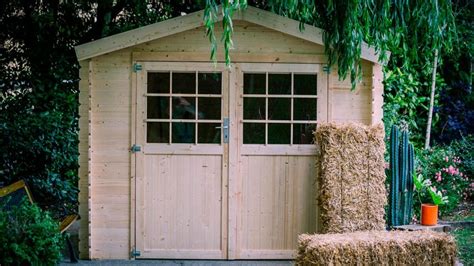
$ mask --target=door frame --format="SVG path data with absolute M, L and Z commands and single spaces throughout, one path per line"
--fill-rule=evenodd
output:
M 227 145 L 224 144 L 223 159 L 222 205 L 227 207 L 222 209 L 222 236 L 221 240 L 223 253 L 222 259 L 234 260 L 239 259 L 249 259 L 242 257 L 240 245 L 241 235 L 239 231 L 242 227 L 239 215 L 241 211 L 242 197 L 242 181 L 239 160 L 242 155 L 242 123 L 241 125 L 243 102 L 242 104 L 243 71 L 255 71 L 280 72 L 284 71 L 299 72 L 315 71 L 318 75 L 318 99 L 321 98 L 316 108 L 318 113 L 317 122 L 327 121 L 328 113 L 328 74 L 322 71 L 322 66 L 319 62 L 311 63 L 236 63 L 226 69 L 223 63 L 218 63 L 217 68 L 222 69 L 222 78 L 226 85 L 222 92 L 222 102 L 227 105 L 222 116 L 230 118 L 229 129 L 229 141 Z M 211 70 L 212 63 L 194 62 L 161 62 L 144 60 L 132 60 L 133 65 L 138 64 L 145 66 L 142 71 L 132 71 L 131 80 L 131 94 L 132 98 L 131 111 L 131 145 L 137 143 L 137 134 L 144 134 L 144 129 L 138 126 L 137 113 L 139 94 L 139 86 L 143 86 L 144 71 L 153 66 L 159 66 L 159 69 L 166 70 L 179 66 L 188 71 Z M 137 161 L 143 161 L 143 152 L 131 153 L 131 179 L 130 202 L 130 249 L 134 251 L 137 246 L 137 200 L 144 195 L 139 189 L 143 187 L 143 167 L 137 167 Z M 304 152 L 312 155 L 315 149 L 299 149 L 296 144 L 293 152 Z M 289 252 L 285 251 L 276 257 L 283 259 L 288 258 Z M 275 150 L 269 147 L 267 152 L 278 152 L 278 146 Z M 130 259 L 134 259 L 133 254 Z

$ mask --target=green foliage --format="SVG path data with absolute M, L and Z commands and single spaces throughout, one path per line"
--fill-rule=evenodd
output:
M 420 96 L 421 85 L 419 79 L 419 73 L 403 72 L 401 68 L 395 68 L 393 71 L 386 68 L 384 82 L 384 103 L 383 107 L 384 113 L 384 122 L 388 131 L 389 127 L 387 125 L 399 124 L 402 121 L 407 123 L 412 133 L 412 138 L 416 144 L 421 144 L 416 146 L 421 146 L 423 142 L 422 134 L 423 130 L 419 125 L 425 125 L 419 120 L 423 118 L 426 122 L 426 117 L 419 114 L 427 113 L 429 102 L 429 97 L 425 96 Z
M 412 141 L 416 148 L 421 148 L 424 144 L 425 132 L 428 114 L 429 102 L 429 83 L 426 78 L 421 75 L 421 71 L 416 68 L 403 70 L 402 68 L 396 67 L 391 71 L 389 67 L 385 67 L 384 90 L 384 123 L 388 131 L 388 125 L 404 123 L 408 126 L 412 135 Z M 436 83 L 438 88 L 442 88 L 446 85 L 439 74 Z M 437 125 L 438 117 L 435 113 L 433 120 L 433 125 Z M 436 93 L 435 100 L 435 107 L 439 102 L 439 97 Z
M 474 178 L 474 135 L 470 135 L 461 138 L 450 143 L 447 148 L 451 153 L 457 155 L 461 161 L 459 167 L 462 172 L 469 177 Z M 474 196 L 474 185 L 471 184 L 471 196 Z
M 224 44 L 224 48 L 225 58 L 226 65 L 229 65 L 231 61 L 230 56 L 230 51 L 233 47 L 232 35 L 233 31 L 233 24 L 232 19 L 233 13 L 237 10 L 245 9 L 247 6 L 247 0 L 237 0 L 235 1 L 222 1 L 222 16 L 223 24 L 222 22 L 223 31 L 222 40 Z M 216 62 L 217 46 L 218 48 L 216 38 L 214 32 L 214 25 L 217 19 L 218 5 L 215 0 L 206 0 L 206 6 L 204 14 L 204 24 L 206 28 L 206 33 L 211 43 L 211 59 Z
M 455 230 L 450 234 L 454 235 L 458 249 L 458 252 L 460 260 L 463 265 L 474 265 L 474 227 L 468 227 L 466 228 L 460 228 Z
M 0 158 L 0 181 L 5 185 L 24 178 L 32 189 L 33 195 L 41 206 L 52 210 L 55 216 L 62 216 L 66 212 L 77 212 L 77 167 L 78 154 L 77 147 L 78 65 L 72 48 L 79 38 L 78 34 L 86 29 L 80 22 L 73 5 L 64 3 L 60 7 L 48 2 L 41 4 L 32 2 L 26 3 L 22 6 L 13 1 L 8 4 L 0 15 L 0 19 L 3 29 L 0 35 L 0 43 L 6 44 L 0 51 L 0 84 L 1 90 L 0 111 L 0 148 L 2 152 Z M 20 11 L 24 12 L 24 16 L 15 15 Z
M 381 62 L 387 60 L 385 51 L 392 51 L 399 59 L 397 63 L 405 69 L 409 68 L 414 64 L 425 65 L 433 59 L 433 49 L 451 51 L 456 35 L 452 5 L 450 0 L 423 1 L 367 1 L 357 0 L 347 1 L 343 0 L 313 1 L 304 1 L 294 0 L 290 1 L 274 0 L 272 1 L 265 1 L 266 7 L 276 13 L 296 19 L 303 23 L 314 25 L 324 30 L 323 37 L 326 53 L 329 59 L 329 65 L 337 65 L 339 77 L 344 78 L 350 75 L 354 86 L 361 75 L 361 67 L 360 62 L 362 46 L 365 41 L 379 52 Z M 218 3 L 222 4 L 224 36 L 223 35 L 226 63 L 230 62 L 228 57 L 231 46 L 232 18 L 233 11 L 237 9 L 245 9 L 247 0 L 232 1 L 228 0 L 207 0 L 206 5 L 206 10 L 216 10 Z M 205 22 L 209 36 L 213 36 L 213 16 L 205 16 Z M 210 37 L 211 43 L 211 54 L 215 54 L 216 38 Z M 304 25 L 300 25 L 300 30 L 304 29 Z
M 452 151 L 450 147 L 444 147 L 438 146 L 428 150 L 419 151 L 417 167 L 417 173 L 421 175 L 426 181 L 422 181 L 432 188 L 426 191 L 417 191 L 418 196 L 422 202 L 430 202 L 433 192 L 447 197 L 447 202 L 439 208 L 442 215 L 447 214 L 455 209 L 461 201 L 470 197 L 473 191 L 471 186 L 473 182 L 472 176 L 468 176 L 464 171 L 463 161 L 459 156 L 459 155 Z
M 403 128 L 400 138 L 398 126 L 393 125 L 391 130 L 390 139 L 390 166 L 389 170 L 390 176 L 390 200 L 389 225 L 394 226 L 409 224 L 412 217 L 413 193 L 414 158 L 414 147 L 409 141 L 408 131 Z
M 177 15 L 175 7 L 183 8 L 177 12 L 192 11 L 193 5 L 181 7 L 182 3 L 149 3 L 137 0 L 113 1 L 25 1 L 0 1 L 0 24 L 3 28 L 0 32 L 0 151 L 0 184 L 6 185 L 21 179 L 26 180 L 31 189 L 36 202 L 43 208 L 51 210 L 54 217 L 61 217 L 68 213 L 77 213 L 78 175 L 78 73 L 79 67 L 73 47 L 78 44 Z
M 436 191 L 435 187 L 431 186 L 432 182 L 428 179 L 424 179 L 422 175 L 420 174 L 414 176 L 414 181 L 415 187 L 419 194 L 424 193 L 428 193 L 431 198 L 432 204 L 437 205 L 443 205 L 448 203 L 449 202 L 447 196 L 443 196 L 441 192 L 442 191 Z
M 64 241 L 62 236 L 59 231 L 59 224 L 52 219 L 48 212 L 44 212 L 37 206 L 31 203 L 25 198 L 19 206 L 13 206 L 10 210 L 5 210 L 1 205 L 0 220 L 0 265 L 54 265 L 58 264 L 61 257 L 61 251 Z

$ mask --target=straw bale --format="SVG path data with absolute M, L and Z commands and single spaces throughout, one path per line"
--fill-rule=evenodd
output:
M 383 230 L 385 226 L 384 216 L 385 212 L 384 207 L 386 200 L 384 161 L 383 155 L 385 150 L 383 125 L 367 126 L 353 123 L 345 124 L 323 123 L 318 125 L 315 135 L 316 141 L 320 148 L 320 157 L 317 161 L 318 169 L 318 200 L 320 211 L 321 233 L 334 233 L 351 232 L 361 230 Z
M 298 243 L 298 253 L 296 259 L 296 265 L 454 265 L 456 256 L 456 245 L 452 236 L 445 233 L 436 232 L 429 230 L 424 230 L 420 231 L 367 231 L 337 234 L 318 234 L 312 235 L 304 234 L 299 236 Z

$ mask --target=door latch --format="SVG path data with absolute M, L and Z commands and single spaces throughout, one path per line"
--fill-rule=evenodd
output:
M 225 143 L 229 143 L 229 118 L 224 118 L 223 121 L 223 142 Z

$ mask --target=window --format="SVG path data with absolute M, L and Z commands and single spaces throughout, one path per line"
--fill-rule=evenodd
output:
M 146 125 L 147 143 L 221 143 L 222 105 L 222 73 L 218 72 L 147 72 L 147 84 L 146 102 L 147 104 Z
M 317 113 L 317 74 L 289 73 L 266 73 L 244 73 L 243 100 L 243 143 L 246 144 L 311 144 L 313 140 L 312 132 L 316 129 Z

